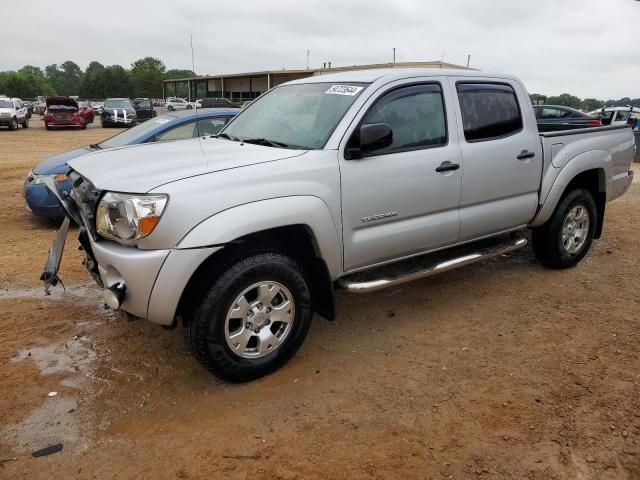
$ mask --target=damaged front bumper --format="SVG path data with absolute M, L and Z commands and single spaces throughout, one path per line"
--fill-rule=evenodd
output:
M 47 186 L 58 199 L 66 212 L 66 216 L 52 243 L 41 279 L 48 295 L 50 288 L 60 282 L 58 275 L 62 256 L 71 221 L 79 225 L 78 239 L 85 256 L 84 264 L 96 283 L 103 288 L 103 295 L 107 304 L 113 307 L 121 309 L 137 317 L 147 318 L 147 312 L 154 283 L 165 260 L 171 250 L 142 250 L 124 246 L 112 241 L 102 240 L 98 241 L 97 234 L 93 228 L 95 207 L 101 193 L 76 173 L 70 173 L 73 189 L 71 195 L 58 189 L 53 180 L 46 182 Z M 118 299 L 117 305 L 113 297 Z

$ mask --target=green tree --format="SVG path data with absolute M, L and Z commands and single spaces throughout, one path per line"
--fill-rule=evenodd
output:
M 537 105 L 545 104 L 546 102 L 547 97 L 544 95 L 539 94 L 535 93 L 536 94 L 531 94 L 530 96 L 532 103 L 532 104 Z
M 581 99 L 575 96 L 571 95 L 567 93 L 564 93 L 559 96 L 551 96 L 547 97 L 547 101 L 545 103 L 549 105 L 561 105 L 570 107 L 575 108 L 580 108 L 581 104 Z
M 33 98 L 42 95 L 47 96 L 54 95 L 55 91 L 47 79 L 43 71 L 39 67 L 28 65 L 26 65 L 17 72 L 26 85 L 26 91 L 22 96 L 26 98 Z
M 131 84 L 128 72 L 120 65 L 113 65 L 105 67 L 104 76 L 105 86 L 104 97 L 131 97 Z
M 166 72 L 166 68 L 162 61 L 156 58 L 150 57 L 145 57 L 134 62 L 130 71 L 131 84 L 134 97 L 139 97 L 160 98 L 162 95 L 162 81 Z
M 82 84 L 80 89 L 80 93 L 83 98 L 96 99 L 100 99 L 105 98 L 106 87 L 105 68 L 102 64 L 96 61 L 92 61 L 87 68 L 84 74 Z
M 582 101 L 582 105 L 584 109 L 588 111 L 592 111 L 601 108 L 604 104 L 605 103 L 601 100 L 596 99 L 592 98 L 587 98 Z
M 61 95 L 78 95 L 82 84 L 83 73 L 79 66 L 74 61 L 65 61 L 62 65 L 52 64 L 45 67 L 45 74 L 56 92 Z

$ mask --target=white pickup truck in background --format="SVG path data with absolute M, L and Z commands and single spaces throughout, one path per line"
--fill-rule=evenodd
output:
M 273 371 L 293 356 L 307 334 L 314 310 L 327 318 L 334 318 L 334 289 L 364 294 L 523 248 L 528 242 L 519 232 L 531 228 L 534 252 L 543 264 L 556 268 L 573 267 L 588 253 L 592 240 L 602 234 L 606 203 L 624 194 L 632 181 L 630 166 L 635 148 L 632 130 L 625 125 L 539 133 L 529 94 L 515 77 L 467 70 L 395 69 L 347 72 L 311 77 L 277 86 L 248 105 L 218 136 L 116 149 L 83 156 L 70 162 L 71 197 L 62 195 L 52 180 L 49 185 L 74 221 L 81 225 L 79 240 L 87 255 L 86 265 L 103 290 L 108 305 L 168 327 L 182 321 L 191 351 L 211 371 L 234 382 L 248 380 Z M 47 288 L 55 283 L 69 222 L 67 218 L 52 248 L 42 277 Z

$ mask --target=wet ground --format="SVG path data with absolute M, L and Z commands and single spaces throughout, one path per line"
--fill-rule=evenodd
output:
M 98 289 L 91 282 L 70 235 L 61 272 L 67 291 L 58 286 L 50 297 L 44 296 L 38 280 L 57 223 L 36 219 L 22 208 L 21 184 L 30 167 L 47 155 L 100 140 L 118 131 L 93 127 L 83 131 L 46 131 L 35 116 L 30 130 L 0 131 L 0 231 L 3 249 L 0 266 L 0 478 L 150 478 L 273 478 L 568 479 L 640 479 L 640 261 L 640 186 L 636 183 L 625 197 L 609 205 L 604 235 L 581 265 L 568 271 L 550 271 L 537 264 L 529 249 L 385 293 L 355 297 L 338 295 L 338 318 L 332 323 L 316 317 L 305 345 L 287 366 L 266 378 L 244 385 L 226 384 L 212 377 L 188 355 L 180 327 L 170 332 L 144 321 L 131 322 L 103 308 Z M 32 451 L 61 442 L 62 452 L 34 459 Z

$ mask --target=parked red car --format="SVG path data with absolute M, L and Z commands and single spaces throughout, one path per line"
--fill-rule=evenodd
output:
M 77 101 L 71 97 L 58 96 L 54 97 L 50 97 L 46 99 L 46 109 L 44 115 L 44 121 L 46 129 L 49 130 L 55 127 L 77 127 L 85 129 L 89 123 L 93 123 L 94 119 L 94 113 L 88 102 L 81 102 L 79 106 Z

